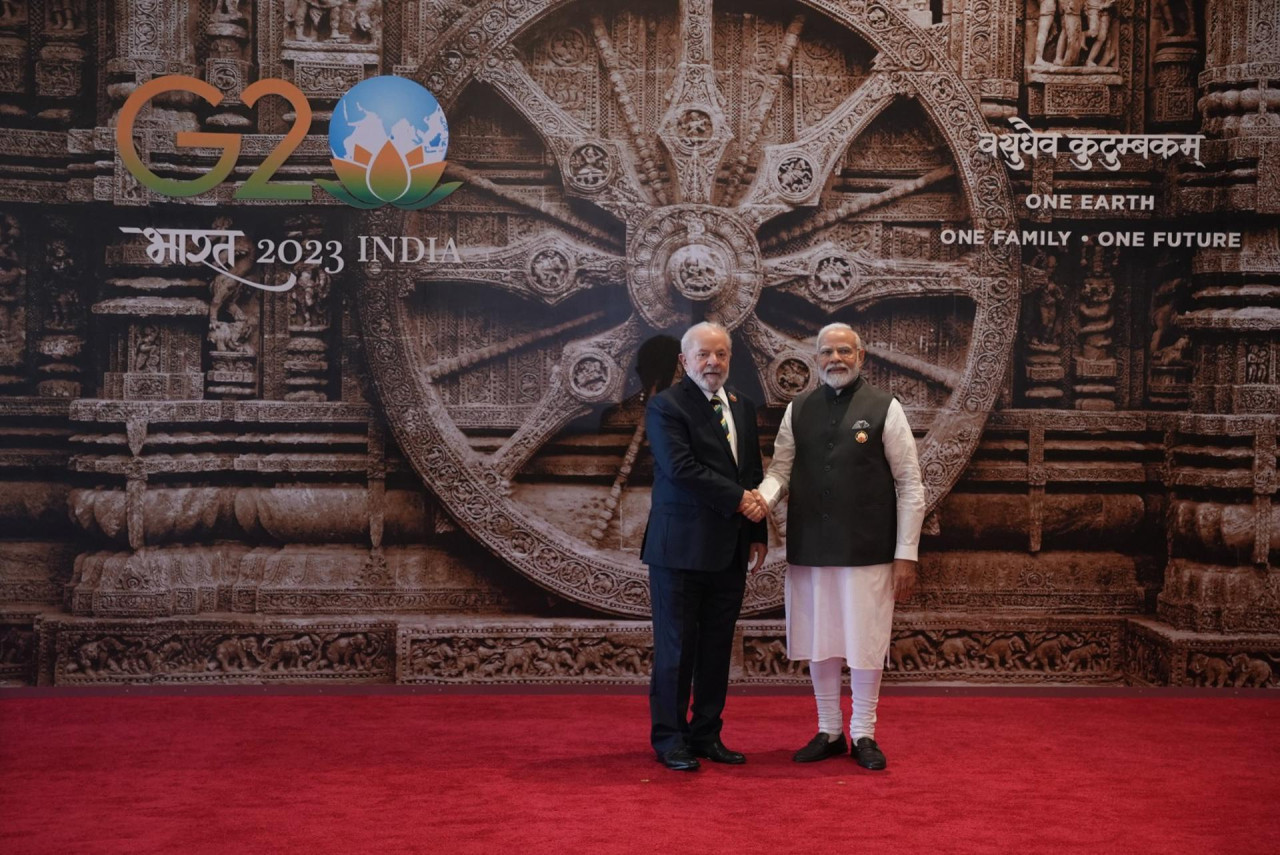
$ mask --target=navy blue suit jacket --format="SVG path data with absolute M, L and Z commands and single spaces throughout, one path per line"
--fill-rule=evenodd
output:
M 646 431 L 654 462 L 654 479 L 650 513 L 642 547 L 642 560 L 648 564 L 684 570 L 722 571 L 737 553 L 745 561 L 750 543 L 767 541 L 766 522 L 752 523 L 737 511 L 744 489 L 754 489 L 764 479 L 755 406 L 743 396 L 730 391 L 730 405 L 738 440 L 738 460 L 736 464 L 720 423 L 704 392 L 687 375 L 678 383 L 651 398 L 646 410 Z

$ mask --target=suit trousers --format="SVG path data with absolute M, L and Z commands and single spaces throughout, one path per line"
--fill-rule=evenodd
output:
M 736 555 L 724 570 L 712 572 L 676 569 L 650 564 L 649 570 L 654 632 L 654 655 L 650 685 L 651 743 L 657 752 L 664 753 L 682 745 L 707 745 L 719 737 L 727 691 L 734 630 L 741 609 L 746 581 L 746 554 Z M 689 715 L 692 694 L 692 720 Z

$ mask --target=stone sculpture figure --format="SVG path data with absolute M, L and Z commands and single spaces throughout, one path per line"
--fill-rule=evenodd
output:
M 1245 361 L 1245 383 L 1267 383 L 1269 372 L 1269 354 L 1267 345 L 1249 345 L 1246 350 Z
M 145 324 L 138 332 L 134 348 L 133 371 L 138 372 L 146 372 L 158 370 L 159 365 L 159 328 L 154 324 Z
M 78 12 L 76 0 L 51 0 L 47 12 L 47 17 L 50 30 L 60 30 L 64 31 L 73 30 L 78 27 Z
M 1103 66 L 1108 67 L 1114 64 L 1116 56 L 1114 41 L 1111 37 L 1112 22 L 1116 0 L 1087 0 L 1087 9 L 1088 28 L 1084 35 L 1093 40 L 1086 60 L 1086 66 Z
M 1152 335 L 1148 348 L 1151 360 L 1154 364 L 1165 365 L 1185 362 L 1190 346 L 1189 338 L 1183 334 L 1177 320 L 1179 312 L 1178 295 L 1185 282 L 1183 278 L 1173 278 L 1161 284 L 1153 294 L 1151 311 Z
M 1035 330 L 1030 338 L 1029 344 L 1032 350 L 1057 352 L 1060 348 L 1059 331 L 1059 315 L 1064 296 L 1063 290 L 1055 278 L 1057 271 L 1057 260 L 1054 255 L 1038 256 L 1029 269 L 1028 279 L 1038 280 L 1036 301 Z
M 1240 653 L 1232 656 L 1231 661 L 1235 675 L 1233 686 L 1238 687 L 1250 687 L 1261 688 L 1266 687 L 1271 680 L 1273 675 L 1272 669 L 1268 663 L 1261 659 L 1255 659 L 1244 653 Z
M 1035 68 L 1071 67 L 1080 65 L 1083 54 L 1085 67 L 1112 67 L 1117 60 L 1113 24 L 1115 13 L 1115 0 L 1040 0 L 1036 29 L 1035 44 L 1030 65 Z M 1085 54 L 1086 41 L 1089 49 Z M 1056 31 L 1056 40 L 1051 40 Z
M 1191 39 L 1196 37 L 1195 15 L 1189 0 L 1154 0 L 1152 14 L 1156 19 L 1161 29 L 1160 38 L 1183 37 Z M 1174 3 L 1177 2 L 1177 13 L 1175 14 Z
M 0 25 L 13 25 L 18 24 L 24 21 L 26 17 L 24 4 L 16 0 L 0 0 Z
M 990 668 L 995 669 L 1002 668 L 1014 670 L 1018 668 L 1017 655 L 1025 653 L 1027 649 L 1025 644 L 1021 638 L 1015 636 L 1004 638 L 996 638 L 988 644 L 983 654 Z
M 1057 13 L 1057 0 L 1040 0 L 1033 66 L 1038 67 L 1047 67 L 1053 64 L 1045 56 L 1049 36 L 1055 24 Z
M 326 24 L 328 31 L 327 40 L 342 40 L 342 22 L 345 0 L 288 0 L 285 9 L 286 25 L 292 25 L 295 40 L 305 40 L 309 30 L 312 40 L 322 40 L 322 24 Z
M 1091 669 L 1096 661 L 1104 658 L 1107 652 L 1105 648 L 1096 643 L 1090 642 L 1066 653 L 1065 658 L 1069 671 L 1086 671 Z
M 1083 356 L 1088 359 L 1106 359 L 1111 357 L 1113 340 L 1112 333 L 1115 323 L 1111 304 L 1115 291 L 1114 281 L 1106 269 L 1106 256 L 1101 248 L 1095 248 L 1089 260 L 1089 272 L 1084 279 L 1081 304 L 1078 308 L 1081 318 L 1081 347 Z
M 917 635 L 913 635 L 893 641 L 890 648 L 890 656 L 894 669 L 901 671 L 911 670 L 922 671 L 931 666 L 935 656 L 926 638 Z
M 1222 688 L 1228 684 L 1231 671 L 1230 665 L 1221 658 L 1200 653 L 1195 653 L 1189 660 L 1188 669 L 1195 677 L 1198 685 Z
M 970 660 L 980 652 L 981 647 L 973 638 L 966 636 L 956 636 L 946 639 L 939 645 L 939 654 L 942 661 L 953 667 L 961 667 L 969 664 Z
M 1060 31 L 1055 54 L 1054 64 L 1063 67 L 1076 65 L 1083 47 L 1082 13 L 1084 0 L 1060 0 L 1061 15 L 1059 22 Z

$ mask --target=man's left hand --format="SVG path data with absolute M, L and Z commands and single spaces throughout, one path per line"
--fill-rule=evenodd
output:
M 767 544 L 763 543 L 752 543 L 750 549 L 749 557 L 750 573 L 755 574 L 763 565 L 767 555 Z
M 894 594 L 894 599 L 900 602 L 909 599 L 915 591 L 917 576 L 916 568 L 918 562 L 912 560 L 895 558 L 892 567 Z

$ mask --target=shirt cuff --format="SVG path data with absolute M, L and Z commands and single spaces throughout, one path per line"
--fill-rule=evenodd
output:
M 918 561 L 918 544 L 898 544 L 896 547 L 894 558 L 914 561 Z

